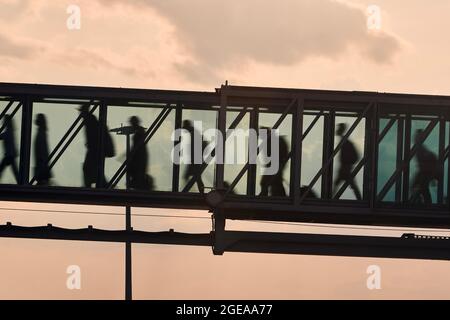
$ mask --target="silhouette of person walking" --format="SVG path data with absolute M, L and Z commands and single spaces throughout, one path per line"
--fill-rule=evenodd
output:
M 200 193 L 204 194 L 204 184 L 201 177 L 203 168 L 203 153 L 205 145 L 203 138 L 200 139 L 202 144 L 201 149 L 201 159 L 200 163 L 195 163 L 195 142 L 196 142 L 194 137 L 198 136 L 199 137 L 203 137 L 201 133 L 196 130 L 190 120 L 184 120 L 182 126 L 183 129 L 187 130 L 190 136 L 190 163 L 187 168 L 184 174 L 184 179 L 187 180 L 191 177 L 193 177 Z
M 6 167 L 11 166 L 14 176 L 18 184 L 19 181 L 19 173 L 15 159 L 17 156 L 14 133 L 14 126 L 12 117 L 8 113 L 4 117 L 4 125 L 5 129 L 0 135 L 0 139 L 3 140 L 4 150 L 4 157 L 0 165 L 0 177 Z
M 134 133 L 132 141 L 133 142 L 132 147 L 130 151 L 131 157 L 128 168 L 128 170 L 130 181 L 130 187 L 136 189 L 147 190 L 151 187 L 149 184 L 147 173 L 148 161 L 148 152 L 146 146 L 144 145 L 145 137 L 145 130 L 140 124 L 140 119 L 136 116 L 132 116 L 129 121 L 133 129 Z
M 354 164 L 358 161 L 359 157 L 357 150 L 353 143 L 348 139 L 343 143 L 340 153 L 340 167 L 338 171 L 338 176 L 334 182 L 335 188 L 342 182 L 347 182 L 353 191 L 357 200 L 362 200 L 362 196 L 355 180 L 352 176 L 352 171 Z M 339 123 L 336 132 L 337 136 L 343 137 L 347 129 L 347 125 L 344 123 Z
M 420 129 L 416 131 L 415 138 L 415 144 L 418 146 L 416 155 L 417 163 L 417 172 L 413 180 L 412 189 L 413 190 L 411 198 L 411 202 L 418 202 L 423 201 L 423 204 L 427 205 L 432 203 L 432 199 L 431 194 L 429 188 L 431 182 L 435 179 L 440 179 L 440 167 L 438 161 L 437 156 L 423 145 L 420 141 L 424 131 Z
M 34 143 L 35 168 L 34 176 L 36 180 L 38 185 L 48 185 L 51 177 L 51 172 L 48 165 L 49 152 L 47 134 L 47 123 L 46 118 L 44 114 L 38 113 L 35 120 L 35 125 L 38 127 Z
M 260 196 L 268 196 L 270 190 L 270 195 L 273 196 L 285 197 L 286 193 L 283 184 L 283 172 L 287 164 L 289 151 L 288 144 L 284 136 L 278 136 L 279 143 L 278 148 L 278 163 L 279 163 L 277 172 L 273 175 L 263 175 L 260 182 L 261 189 Z M 267 156 L 272 157 L 272 138 L 271 129 L 267 128 L 261 128 L 267 130 L 267 140 L 266 149 Z M 270 162 L 267 166 L 271 166 Z
M 84 187 L 92 187 L 92 184 L 97 182 L 98 168 L 98 163 L 99 143 L 100 125 L 98 120 L 93 114 L 89 112 L 89 105 L 87 104 L 79 108 L 80 113 L 84 121 L 85 132 L 86 136 L 86 146 L 87 150 L 83 167 Z M 107 181 L 103 175 L 103 182 Z M 104 153 L 102 156 L 105 157 Z

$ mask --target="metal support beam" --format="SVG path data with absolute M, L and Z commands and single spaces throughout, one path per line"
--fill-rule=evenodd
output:
M 292 137 L 292 144 L 291 148 L 293 153 L 293 160 L 291 163 L 291 168 L 290 195 L 293 195 L 294 205 L 299 205 L 300 203 L 301 174 L 302 164 L 303 128 L 304 116 L 303 118 L 304 108 L 304 99 L 298 97 L 298 104 L 293 116 Z
M 132 300 L 132 241 L 126 241 L 125 246 L 125 300 Z M 131 223 L 131 207 L 126 205 L 126 233 L 132 233 L 133 229 Z
M 19 102 L 17 106 L 15 107 L 13 111 L 10 115 L 11 119 L 14 118 L 14 117 L 18 111 L 23 106 L 23 102 Z M 0 128 L 0 133 L 1 133 L 5 130 L 6 126 L 6 122 L 5 124 L 4 122 Z
M 445 119 L 441 117 L 439 121 L 439 145 L 438 150 L 439 164 L 439 172 L 444 172 L 445 157 L 446 147 L 445 134 L 446 136 L 446 124 Z M 438 179 L 437 202 L 439 204 L 443 204 L 444 200 L 444 181 L 443 176 L 442 174 L 442 178 Z
M 20 143 L 20 154 L 19 175 L 19 179 L 18 183 L 22 185 L 27 185 L 29 180 L 30 164 L 30 160 L 32 140 L 31 136 L 32 128 L 32 117 L 33 113 L 32 110 L 33 106 L 31 100 L 27 97 L 23 103 L 22 112 L 21 138 Z
M 214 253 L 219 255 L 228 252 L 241 252 L 330 256 L 413 259 L 442 260 L 446 261 L 450 260 L 450 238 L 430 237 L 424 237 L 409 235 L 405 235 L 401 237 L 386 237 L 339 235 L 256 232 L 232 231 L 222 231 L 219 245 L 214 231 L 208 234 L 187 234 L 170 231 L 166 232 L 118 231 L 108 231 L 91 228 L 75 230 L 65 229 L 50 226 L 42 227 L 20 227 L 9 225 L 0 225 L 0 237 L 9 238 L 82 241 L 113 242 L 119 243 L 123 242 L 196 246 L 214 246 Z
M 224 156 L 227 136 L 226 123 L 226 112 L 228 104 L 227 91 L 227 84 L 222 86 L 220 92 L 220 108 L 218 114 L 217 130 L 221 133 L 222 137 L 226 137 L 224 142 L 222 141 L 221 149 L 223 153 L 222 156 Z M 218 161 L 216 166 L 215 177 L 215 184 L 216 188 L 220 190 L 224 188 L 224 166 L 223 161 Z M 196 175 L 188 184 L 183 190 L 183 192 L 188 192 L 192 187 L 195 181 L 196 181 L 200 178 Z M 202 174 L 204 169 L 202 168 L 198 174 Z M 203 165 L 205 168 L 207 166 Z
M 98 165 L 97 170 L 97 175 L 96 188 L 104 188 L 106 184 L 105 178 L 105 155 L 104 157 L 105 152 L 104 147 L 105 149 L 105 133 L 107 129 L 107 107 L 105 103 L 101 101 L 99 111 L 99 131 L 98 140 L 97 161 Z
M 401 167 L 403 160 L 404 153 L 405 127 L 405 119 L 399 115 L 398 120 L 397 136 L 396 163 L 396 169 L 402 168 Z M 399 204 L 402 200 L 402 183 L 400 175 L 399 177 L 395 183 L 395 201 Z M 374 196 L 376 197 L 376 193 Z
M 175 160 L 173 164 L 172 185 L 172 191 L 175 192 L 179 192 L 180 172 L 180 165 L 176 163 L 176 161 Z M 182 128 L 182 104 L 178 103 L 175 112 L 175 130 L 178 130 Z M 174 149 L 180 142 L 181 144 L 181 136 L 178 141 L 174 141 Z
M 250 166 L 247 177 L 247 195 L 254 196 L 256 195 L 256 191 L 257 169 L 257 165 L 255 164 L 250 164 Z M 249 125 L 250 129 L 254 129 L 258 136 L 259 130 L 259 112 L 258 108 L 255 107 L 250 113 L 250 121 Z
M 0 114 L 0 121 L 3 120 L 4 117 L 7 113 L 14 103 L 15 102 L 16 102 L 15 100 L 11 100 L 5 107 Z

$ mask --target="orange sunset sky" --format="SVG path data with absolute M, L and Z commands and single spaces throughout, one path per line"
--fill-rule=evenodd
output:
M 450 29 L 450 0 L 389 0 L 232 0 L 226 1 L 204 0 L 0 0 L 0 82 L 39 83 L 212 91 L 227 80 L 232 84 L 241 85 L 436 94 L 449 95 L 450 43 L 445 37 Z M 450 298 L 450 263 L 430 261 L 226 253 L 222 256 L 213 256 L 210 248 L 151 245 L 133 245 L 133 294 L 135 299 L 333 299 Z M 33 240 L 0 239 L 0 299 L 124 299 L 124 246 L 119 244 Z M 124 208 L 76 206 L 2 202 L 0 206 L 0 223 L 12 222 L 17 225 L 54 225 L 77 228 L 93 225 L 99 228 L 120 229 L 124 223 L 123 217 L 57 214 L 46 209 L 122 213 Z M 135 229 L 154 231 L 173 229 L 188 232 L 209 232 L 211 225 L 208 213 L 153 209 L 134 209 L 134 213 L 166 215 L 185 215 L 186 218 L 135 217 L 133 221 Z M 232 229 L 335 233 L 343 231 L 332 228 L 233 222 L 228 226 Z M 68 290 L 66 269 L 70 265 L 80 265 L 82 276 L 82 290 Z M 381 290 L 367 290 L 367 270 L 369 265 L 379 265 L 382 273 Z M 81 30 L 67 29 L 67 7 L 77 5 L 81 10 Z M 368 29 L 367 7 L 375 4 L 381 11 L 380 29 Z M 368 230 L 351 230 L 358 234 L 374 234 Z M 385 231 L 386 235 L 399 235 L 404 231 Z M 19 208 L 44 210 L 38 212 L 20 211 Z

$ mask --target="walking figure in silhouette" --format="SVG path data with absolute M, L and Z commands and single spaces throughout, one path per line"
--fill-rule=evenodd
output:
M 285 197 L 286 193 L 283 184 L 283 172 L 287 164 L 289 151 L 287 140 L 284 136 L 278 136 L 279 143 L 278 148 L 278 163 L 279 163 L 277 172 L 273 175 L 263 175 L 260 182 L 261 189 L 260 196 L 268 196 L 270 190 L 270 195 L 273 196 Z M 267 128 L 261 128 L 267 130 L 267 136 L 266 153 L 268 157 L 272 158 L 272 138 L 271 129 Z M 270 163 L 265 166 L 270 167 L 272 163 Z
M 89 105 L 87 104 L 79 108 L 80 113 L 84 121 L 84 125 L 86 137 L 86 146 L 87 150 L 83 167 L 84 187 L 92 187 L 92 184 L 97 182 L 98 169 L 99 153 L 99 144 L 100 126 L 99 122 L 95 116 L 89 111 Z M 102 185 L 106 180 L 104 175 L 102 178 L 103 180 Z M 101 155 L 105 158 L 105 154 Z
M 47 123 L 46 118 L 44 114 L 38 113 L 35 120 L 35 125 L 38 127 L 34 143 L 35 169 L 34 176 L 37 182 L 37 185 L 48 185 L 51 177 L 51 172 L 48 164 L 49 152 L 47 134 Z
M 148 152 L 146 147 L 144 143 L 145 141 L 145 129 L 140 125 L 141 121 L 137 116 L 132 116 L 129 121 L 132 128 L 134 132 L 132 143 L 133 141 L 132 147 L 130 151 L 130 156 L 131 156 L 128 168 L 128 170 L 130 181 L 130 188 L 138 189 L 143 190 L 149 190 L 154 187 L 152 187 L 151 177 L 147 175 L 148 159 Z
M 4 157 L 0 165 L 0 177 L 6 167 L 11 166 L 14 176 L 18 184 L 19 181 L 19 173 L 15 159 L 17 156 L 14 133 L 14 126 L 12 117 L 8 113 L 4 117 L 4 131 L 0 135 L 0 139 L 3 140 L 4 152 Z
M 426 205 L 432 204 L 432 197 L 429 189 L 431 181 L 440 179 L 440 168 L 437 156 L 423 145 L 420 140 L 421 140 L 424 131 L 420 129 L 416 131 L 415 138 L 415 143 L 417 146 L 416 160 L 417 158 L 417 172 L 413 180 L 411 202 L 414 203 L 422 203 Z
M 352 171 L 354 164 L 358 161 L 359 157 L 357 149 L 351 141 L 348 138 L 343 144 L 340 153 L 340 167 L 338 171 L 338 176 L 334 182 L 335 188 L 342 182 L 347 182 L 353 191 L 357 200 L 362 200 L 361 194 L 354 177 L 352 177 Z M 340 123 L 337 128 L 336 135 L 342 138 L 344 136 L 348 126 L 344 123 Z
M 194 181 L 197 185 L 199 192 L 203 194 L 204 192 L 204 184 L 202 180 L 203 162 L 203 153 L 205 145 L 203 138 L 201 140 L 201 159 L 200 163 L 195 163 L 195 142 L 196 142 L 194 137 L 198 136 L 198 137 L 203 137 L 201 133 L 195 128 L 190 120 L 184 120 L 182 126 L 183 129 L 187 130 L 190 136 L 190 163 L 187 168 L 184 174 L 184 179 L 188 181 L 190 177 L 193 177 Z

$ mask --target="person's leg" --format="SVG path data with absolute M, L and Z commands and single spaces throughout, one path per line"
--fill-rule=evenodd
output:
M 420 178 L 418 174 L 416 174 L 413 180 L 413 181 L 411 189 L 411 194 L 409 200 L 410 203 L 413 204 L 419 204 L 421 203 L 420 199 L 421 195 L 421 189 L 419 181 L 419 177 Z
M 259 196 L 263 196 L 267 197 L 269 193 L 269 183 L 270 179 L 272 176 L 267 175 L 263 175 L 260 182 L 261 190 Z
M 12 159 L 11 163 L 10 163 L 13 173 L 13 174 L 15 178 L 17 183 L 19 183 L 19 172 L 15 159 Z
M 89 185 L 89 180 L 88 182 L 89 177 L 88 176 L 87 159 L 86 158 L 83 164 L 83 179 L 84 187 L 88 187 Z
M 198 188 L 200 193 L 203 194 L 204 194 L 204 184 L 200 175 L 197 179 L 197 186 Z
M 94 184 L 96 179 L 96 175 L 94 172 L 96 169 L 95 156 L 95 152 L 89 151 L 88 151 L 86 155 L 85 160 L 83 166 L 83 170 L 84 186 L 90 188 L 93 182 Z
M 429 183 L 428 179 L 424 179 L 421 185 L 421 192 L 423 196 L 425 206 L 426 205 L 431 205 L 432 203 L 432 199 L 429 187 L 430 181 Z
M 338 192 L 338 188 L 337 187 L 343 182 L 345 182 L 346 174 L 345 166 L 341 165 L 341 167 L 339 168 L 337 176 L 335 180 L 334 181 L 334 187 L 332 192 L 333 196 Z
M 281 177 L 277 177 L 271 186 L 272 193 L 272 197 L 273 196 L 285 197 L 286 195 L 285 188 L 284 190 L 283 182 Z
M 362 196 L 358 186 L 353 178 L 349 183 L 350 186 L 354 193 L 357 200 L 362 200 Z
M 7 165 L 8 161 L 6 157 L 5 157 L 0 164 L 0 179 L 1 177 L 3 172 Z

